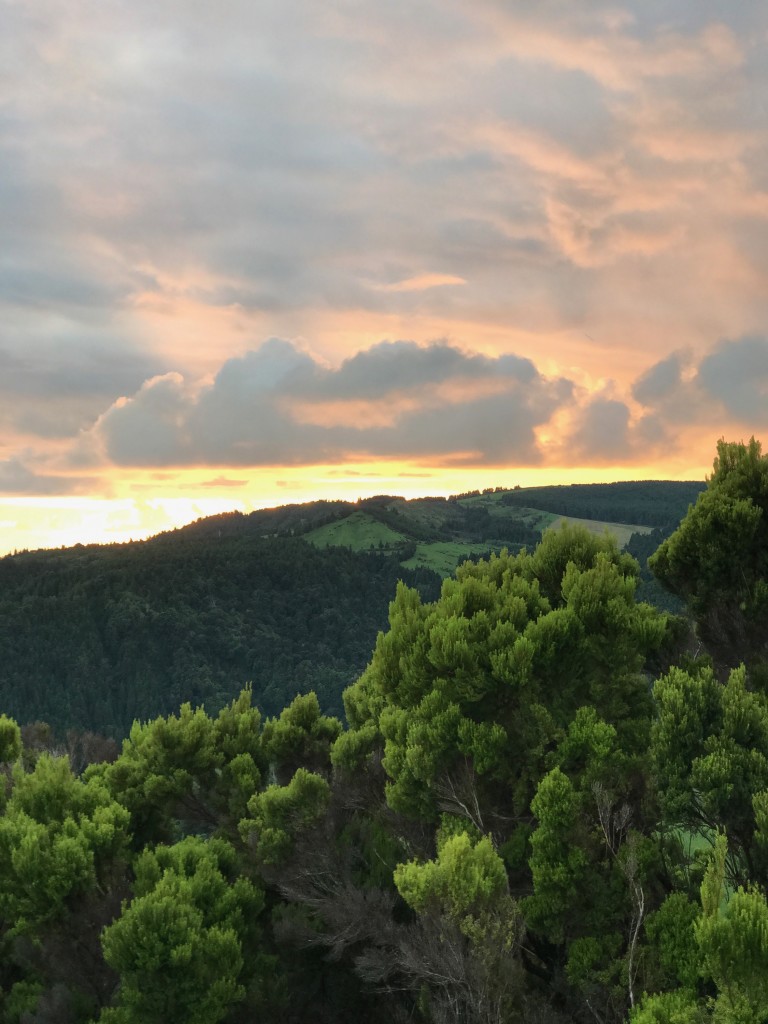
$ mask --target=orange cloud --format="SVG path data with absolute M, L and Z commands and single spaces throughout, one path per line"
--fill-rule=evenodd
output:
M 456 275 L 432 273 L 425 273 L 390 284 L 376 284 L 370 285 L 374 290 L 393 293 L 404 292 L 424 291 L 429 289 L 463 285 L 467 283 L 465 279 Z
M 521 17 L 513 10 L 486 4 L 480 9 L 493 25 L 507 51 L 528 62 L 539 61 L 562 68 L 585 72 L 613 91 L 632 91 L 646 80 L 687 77 L 712 77 L 714 73 L 739 67 L 744 59 L 742 46 L 731 29 L 723 23 L 712 22 L 692 37 L 661 28 L 650 40 L 642 41 L 626 31 L 633 26 L 631 13 L 617 19 L 608 11 L 599 12 L 584 26 L 580 26 L 576 8 L 573 28 L 543 23 L 533 15 Z

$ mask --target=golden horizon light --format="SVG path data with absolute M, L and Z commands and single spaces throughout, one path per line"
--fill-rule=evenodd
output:
M 7 6 L 3 37 L 3 264 L 0 275 L 0 552 L 144 538 L 216 512 L 391 493 L 412 497 L 505 486 L 647 479 L 700 479 L 710 471 L 717 440 L 768 436 L 768 175 L 768 126 L 758 100 L 768 86 L 768 14 L 758 5 L 716 6 L 673 0 L 661 11 L 635 0 L 575 6 L 454 1 L 435 7 L 296 3 L 231 1 L 225 14 L 158 4 L 104 5 L 82 20 L 52 0 Z

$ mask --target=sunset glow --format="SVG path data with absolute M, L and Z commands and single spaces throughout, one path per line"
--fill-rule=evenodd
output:
M 227 1 L 222 8 L 188 8 L 182 3 L 69 5 L 4 3 L 2 33 L 0 347 L 0 551 L 136 539 L 224 510 L 376 494 L 449 494 L 482 487 L 653 478 L 704 479 L 719 437 L 768 436 L 768 126 L 768 8 L 696 1 L 543 6 L 496 0 L 410 4 Z

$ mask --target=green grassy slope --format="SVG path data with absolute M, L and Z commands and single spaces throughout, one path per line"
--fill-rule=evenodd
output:
M 583 526 L 592 534 L 601 534 L 607 531 L 613 535 L 620 547 L 625 547 L 634 533 L 649 534 L 653 531 L 651 526 L 631 525 L 621 523 L 609 522 L 602 520 L 597 520 L 563 516 L 555 518 L 547 529 L 555 529 L 566 523 Z
M 524 546 L 531 548 L 538 542 L 543 531 L 557 526 L 567 519 L 596 533 L 611 532 L 621 546 L 626 546 L 633 533 L 650 534 L 651 526 L 621 522 L 607 518 L 586 518 L 573 515 L 563 516 L 554 511 L 533 507 L 522 502 L 527 491 L 495 491 L 458 497 L 453 499 L 435 498 L 407 500 L 400 497 L 382 496 L 334 509 L 335 518 L 311 529 L 302 536 L 317 548 L 337 546 L 360 552 L 378 550 L 400 555 L 402 565 L 408 569 L 425 567 L 445 576 L 453 572 L 458 564 L 474 555 L 503 549 L 518 550 Z M 609 512 L 616 502 L 609 492 L 602 505 Z M 590 493 L 591 507 L 600 509 L 599 496 Z
M 402 561 L 401 565 L 407 569 L 425 568 L 437 573 L 443 577 L 451 575 L 459 564 L 469 559 L 475 559 L 485 554 L 488 549 L 484 549 L 482 544 L 478 544 L 444 541 L 430 544 L 424 543 L 417 545 L 415 554 L 409 558 Z
M 347 547 L 354 551 L 368 551 L 372 549 L 397 547 L 407 542 L 407 537 L 360 510 L 356 510 L 349 516 L 319 527 L 304 535 L 304 539 L 319 548 L 325 548 L 330 546 Z

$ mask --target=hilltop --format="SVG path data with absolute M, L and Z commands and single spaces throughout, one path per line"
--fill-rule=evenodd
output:
M 159 535 L 155 541 L 257 537 L 261 539 L 300 536 L 317 548 L 344 547 L 357 552 L 384 551 L 405 556 L 400 560 L 406 568 L 426 567 L 446 576 L 460 561 L 481 551 L 536 545 L 544 530 L 558 525 L 565 518 L 600 534 L 607 528 L 624 547 L 634 534 L 649 534 L 656 530 L 671 532 L 704 487 L 704 483 L 690 481 L 636 481 L 609 484 L 559 485 L 509 490 L 494 488 L 451 496 L 407 499 L 389 494 L 352 501 L 320 501 L 260 510 L 247 514 L 235 512 L 207 517 L 180 529 Z
M 441 580 L 463 560 L 506 549 L 533 548 L 545 531 L 567 517 L 598 533 L 608 528 L 642 562 L 673 529 L 704 485 L 675 482 L 634 483 L 488 491 L 411 500 L 387 494 L 354 502 L 318 502 L 209 517 L 142 542 L 25 552 L 0 559 L 0 679 L 4 711 L 23 722 L 44 719 L 60 732 L 72 727 L 123 736 L 133 721 L 169 713 L 186 699 L 215 712 L 251 682 L 255 701 L 267 714 L 275 714 L 296 694 L 315 689 L 326 712 L 341 714 L 341 693 L 364 669 L 378 632 L 386 627 L 388 609 L 398 578 L 418 589 L 425 601 L 438 597 Z M 655 600 L 654 590 L 640 595 Z

